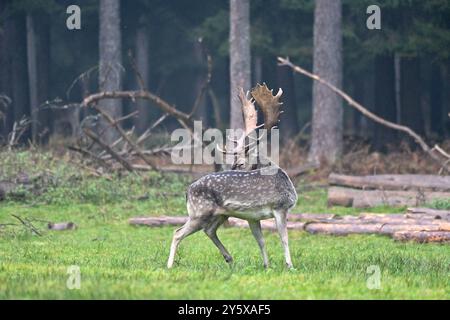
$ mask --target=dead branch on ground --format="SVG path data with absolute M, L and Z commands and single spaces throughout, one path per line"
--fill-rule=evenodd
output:
M 11 216 L 18 220 L 26 229 L 28 229 L 34 233 L 39 236 L 43 236 L 42 235 L 39 231 L 29 220 L 30 219 L 25 218 L 21 218 L 20 216 L 13 214 L 11 214 Z
M 24 116 L 19 122 L 14 122 L 12 131 L 11 132 L 8 137 L 8 151 L 11 151 L 13 148 L 15 146 L 20 142 L 21 138 L 30 126 L 31 125 L 31 121 Z
M 91 105 L 105 99 L 131 99 L 132 101 L 136 101 L 136 99 L 143 99 L 148 100 L 153 102 L 163 111 L 174 117 L 178 120 L 181 121 L 187 125 L 192 125 L 192 121 L 191 117 L 187 114 L 177 109 L 161 98 L 148 91 L 106 91 L 93 94 L 89 96 L 84 99 L 81 105 L 84 107 L 92 106 Z
M 109 153 L 111 157 L 118 161 L 124 168 L 130 172 L 133 172 L 133 166 L 115 151 L 106 143 L 101 140 L 91 129 L 86 128 L 82 130 L 84 131 L 83 132 L 96 143 Z
M 142 160 L 153 169 L 157 171 L 157 167 L 156 164 L 144 155 L 143 152 L 138 145 L 134 143 L 127 133 L 120 127 L 119 122 L 119 121 L 113 119 L 107 112 L 95 105 L 94 107 L 97 112 L 103 116 L 112 127 L 116 129 L 116 130 L 121 136 L 131 147 Z

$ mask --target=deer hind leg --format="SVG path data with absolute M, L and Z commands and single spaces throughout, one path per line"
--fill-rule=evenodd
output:
M 263 258 L 264 268 L 268 268 L 269 264 L 268 255 L 266 250 L 265 243 L 262 232 L 261 227 L 260 221 L 249 220 L 248 222 L 253 235 L 255 238 L 260 248 L 261 253 Z
M 217 229 L 227 220 L 227 216 L 218 216 L 212 219 L 214 220 L 208 224 L 205 228 L 204 230 L 206 234 L 213 242 L 219 250 L 223 256 L 226 262 L 230 264 L 233 262 L 233 258 L 227 250 L 219 239 L 217 235 Z
M 177 249 L 181 240 L 182 240 L 188 236 L 198 231 L 202 228 L 201 221 L 198 219 L 189 219 L 181 228 L 177 229 L 174 233 L 167 265 L 168 268 L 172 268 Z
M 275 210 L 274 213 L 276 224 L 278 231 L 282 244 L 284 251 L 286 266 L 290 269 L 294 268 L 293 267 L 291 259 L 288 241 L 287 220 L 287 210 Z

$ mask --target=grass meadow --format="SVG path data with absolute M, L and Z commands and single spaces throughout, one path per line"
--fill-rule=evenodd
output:
M 174 269 L 167 270 L 165 266 L 174 227 L 151 228 L 128 226 L 128 218 L 135 216 L 168 215 L 186 215 L 184 191 L 190 180 L 185 177 L 152 173 L 119 177 L 98 178 L 81 175 L 79 169 L 68 167 L 45 156 L 34 157 L 25 152 L 12 159 L 1 158 L 0 178 L 26 170 L 40 172 L 43 165 L 49 170 L 45 190 L 32 194 L 26 189 L 20 198 L 8 198 L 0 203 L 0 250 L 0 299 L 450 299 L 450 245 L 399 243 L 387 237 L 375 235 L 358 235 L 342 237 L 311 235 L 301 231 L 290 231 L 290 246 L 295 270 L 287 271 L 284 266 L 282 250 L 277 234 L 269 232 L 265 234 L 271 265 L 266 271 L 263 267 L 258 247 L 249 230 L 239 229 L 219 229 L 219 236 L 234 258 L 234 263 L 231 267 L 226 264 L 219 252 L 202 231 L 181 242 Z M 358 210 L 342 208 L 326 208 L 326 190 L 320 189 L 303 192 L 301 180 L 298 185 L 299 203 L 293 212 L 333 212 L 339 214 L 358 214 Z M 46 231 L 46 222 L 74 221 L 79 228 L 72 231 Z M 40 231 L 41 237 L 19 224 L 12 214 L 28 219 Z M 73 288 L 72 265 L 80 270 L 79 288 Z M 402 208 L 372 208 L 373 212 L 401 212 Z

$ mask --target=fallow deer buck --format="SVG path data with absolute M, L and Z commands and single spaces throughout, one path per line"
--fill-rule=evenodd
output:
M 181 240 L 202 229 L 220 251 L 228 264 L 234 260 L 217 236 L 217 229 L 230 217 L 237 217 L 248 221 L 252 233 L 260 247 L 265 269 L 270 265 L 261 228 L 260 220 L 275 218 L 276 224 L 284 251 L 285 261 L 288 268 L 293 268 L 288 243 L 287 220 L 288 211 L 297 203 L 297 195 L 295 187 L 286 173 L 273 163 L 270 174 L 263 172 L 266 168 L 260 168 L 252 170 L 235 170 L 212 173 L 202 177 L 189 186 L 186 196 L 189 219 L 183 226 L 175 231 L 172 242 L 167 267 L 172 268 L 177 249 Z M 257 115 L 254 104 L 255 100 L 262 110 L 264 117 L 264 128 L 269 130 L 277 125 L 281 104 L 279 100 L 282 94 L 281 88 L 275 97 L 267 86 L 258 84 L 251 92 L 252 99 L 248 99 L 242 88 L 239 95 L 242 105 L 245 127 L 244 139 L 239 139 L 237 148 L 232 153 L 238 155 L 248 151 L 248 146 L 244 146 L 245 136 L 247 136 L 257 128 Z M 239 168 L 243 163 L 233 166 Z

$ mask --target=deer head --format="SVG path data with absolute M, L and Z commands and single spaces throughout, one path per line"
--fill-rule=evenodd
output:
M 263 127 L 268 130 L 270 130 L 278 125 L 281 105 L 283 104 L 279 101 L 283 93 L 281 87 L 275 97 L 273 94 L 273 90 L 269 90 L 266 84 L 264 82 L 263 85 L 258 84 L 251 92 L 244 93 L 244 91 L 241 87 L 239 90 L 238 96 L 241 103 L 244 121 L 244 134 L 237 139 L 231 139 L 229 136 L 228 139 L 237 145 L 231 150 L 218 150 L 226 154 L 236 156 L 232 169 L 245 169 L 245 159 L 251 152 L 255 152 L 258 143 L 262 136 L 256 139 L 255 131 L 259 128 Z M 264 123 L 260 125 L 257 124 L 258 122 L 257 112 L 255 106 L 255 101 L 263 113 Z M 254 169 L 254 167 L 250 167 L 249 169 Z

